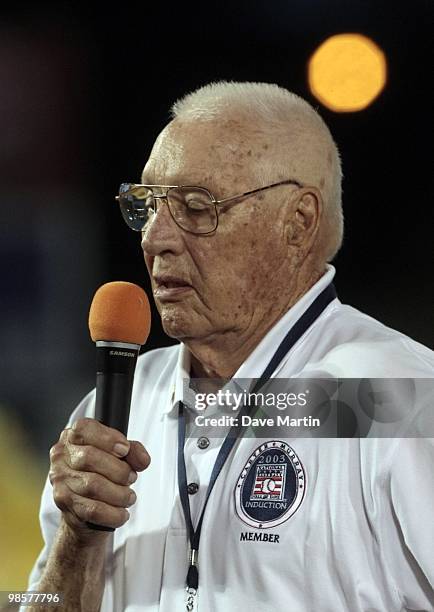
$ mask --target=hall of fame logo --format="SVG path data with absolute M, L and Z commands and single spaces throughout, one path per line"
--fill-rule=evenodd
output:
M 272 440 L 262 444 L 250 456 L 241 473 L 235 488 L 235 502 L 237 514 L 243 522 L 250 526 L 262 529 L 274 527 L 282 523 L 292 516 L 299 507 L 304 497 L 306 486 L 306 476 L 304 468 L 297 454 L 287 443 L 277 440 Z

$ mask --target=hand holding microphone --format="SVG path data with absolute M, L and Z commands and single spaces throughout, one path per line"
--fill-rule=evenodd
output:
M 96 419 L 80 419 L 61 433 L 59 440 L 51 449 L 49 478 L 53 488 L 54 501 L 61 510 L 66 523 L 84 543 L 103 537 L 98 531 L 110 531 L 124 524 L 130 518 L 126 508 L 135 503 L 135 494 L 129 487 L 137 478 L 137 472 L 146 469 L 150 462 L 150 457 L 140 442 L 128 441 L 126 437 L 135 365 L 140 347 L 146 341 L 150 327 L 150 307 L 145 293 L 141 288 L 130 283 L 117 282 L 103 285 L 96 293 L 90 309 L 89 324 L 91 335 L 97 346 L 97 373 L 95 415 Z

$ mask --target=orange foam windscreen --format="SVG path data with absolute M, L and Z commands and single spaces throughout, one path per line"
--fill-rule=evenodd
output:
M 143 345 L 146 341 L 150 332 L 151 318 L 151 312 L 148 298 L 143 289 L 137 285 L 128 282 L 118 281 L 102 285 L 96 292 L 91 305 L 89 315 L 89 327 L 92 341 L 112 341 Z

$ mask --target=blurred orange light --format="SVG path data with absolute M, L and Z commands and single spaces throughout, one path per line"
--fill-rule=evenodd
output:
M 319 46 L 310 58 L 308 66 L 308 79 L 310 88 L 314 96 L 326 107 L 337 112 L 350 112 L 365 109 L 380 93 L 386 84 L 387 66 L 384 52 L 370 39 L 360 34 L 345 33 L 330 37 Z

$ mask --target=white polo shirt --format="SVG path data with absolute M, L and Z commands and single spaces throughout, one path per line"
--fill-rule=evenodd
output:
M 434 446 L 432 439 L 317 439 L 278 436 L 271 439 L 241 438 L 234 445 L 211 494 L 204 517 L 199 553 L 200 580 L 196 608 L 201 612 L 285 612 L 400 612 L 406 610 L 434 611 L 434 488 L 433 484 Z M 188 537 L 177 485 L 177 402 L 182 396 L 182 380 L 189 377 L 189 352 L 183 344 L 146 353 L 139 358 L 134 383 L 128 438 L 140 440 L 150 452 L 152 463 L 133 486 L 138 496 L 129 521 L 110 535 L 107 548 L 105 588 L 101 612 L 173 612 L 185 610 L 185 581 L 187 569 Z M 273 377 L 312 377 L 319 373 L 335 377 L 395 377 L 434 378 L 434 352 L 335 299 L 296 343 L 274 373 Z M 193 524 L 198 520 L 214 462 L 222 440 L 207 436 L 207 430 L 190 425 L 185 450 L 187 481 L 199 485 L 196 493 L 189 495 Z M 324 277 L 277 322 L 237 372 L 236 378 L 256 378 L 262 374 L 282 338 L 335 275 L 331 265 Z M 51 486 L 48 479 L 43 493 L 40 518 L 45 545 L 30 575 L 29 589 L 36 588 L 62 514 L 53 503 Z M 278 484 L 270 503 L 258 493 L 271 469 L 265 464 L 277 457 L 272 481 Z M 85 398 L 71 416 L 71 421 L 94 414 L 94 391 Z M 285 495 L 291 493 L 292 505 L 285 511 Z

